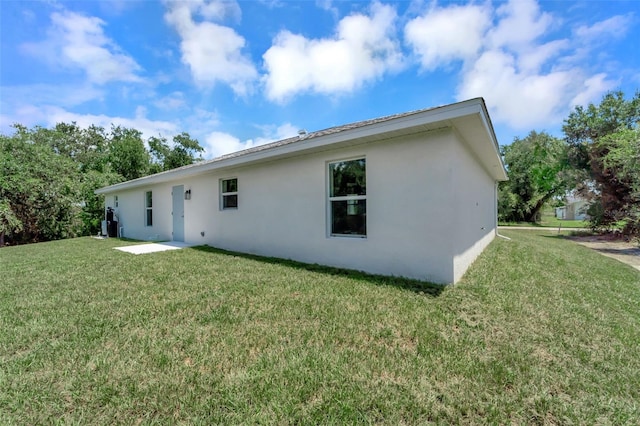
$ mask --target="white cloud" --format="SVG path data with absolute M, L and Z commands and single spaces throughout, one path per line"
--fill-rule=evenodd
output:
M 351 92 L 367 82 L 382 77 L 386 72 L 399 70 L 402 65 L 402 54 L 394 35 L 395 29 L 396 11 L 391 6 L 372 3 L 369 15 L 355 14 L 343 18 L 339 23 L 334 37 L 322 39 L 310 39 L 282 30 L 275 38 L 273 44 L 263 56 L 267 74 L 263 79 L 265 84 L 267 97 L 272 101 L 283 102 L 302 92 L 311 92 L 330 94 Z
M 244 142 L 229 133 L 214 131 L 209 133 L 205 138 L 203 145 L 205 149 L 204 158 L 215 158 L 220 156 L 276 141 L 284 139 L 297 135 L 297 128 L 288 122 L 279 126 L 258 126 L 263 130 L 263 135 L 253 139 L 249 139 Z
M 593 62 L 585 63 L 590 47 L 582 47 L 583 39 L 554 37 L 554 30 L 561 27 L 562 21 L 549 13 L 543 12 L 536 0 L 511 0 L 494 9 L 489 5 L 452 5 L 445 7 L 432 7 L 423 14 L 408 22 L 405 28 L 405 39 L 415 52 L 423 69 L 430 70 L 449 66 L 454 61 L 462 61 L 456 95 L 458 100 L 481 96 L 485 98 L 495 122 L 504 123 L 516 129 L 525 130 L 536 126 L 547 127 L 559 124 L 571 107 L 577 103 L 596 98 L 613 86 L 605 74 L 593 74 L 590 70 Z M 591 25 L 579 27 L 574 33 L 587 37 L 614 33 L 613 28 L 617 24 L 624 28 L 628 26 L 627 18 L 618 17 Z M 573 56 L 566 55 L 569 51 Z
M 524 72 L 538 73 L 542 67 L 552 59 L 556 57 L 564 50 L 568 50 L 571 46 L 569 40 L 565 39 L 558 40 L 554 40 L 544 44 L 538 45 L 534 45 L 522 48 L 518 53 L 518 67 Z
M 337 19 L 339 15 L 339 11 L 337 7 L 333 5 L 333 0 L 316 0 L 315 5 L 316 3 L 316 6 L 332 14 L 333 17 Z
M 209 87 L 219 82 L 227 84 L 233 89 L 236 94 L 245 95 L 249 92 L 252 84 L 258 77 L 257 72 L 249 57 L 243 54 L 242 50 L 246 44 L 245 39 L 229 27 L 223 26 L 210 21 L 221 20 L 231 16 L 239 19 L 240 10 L 236 2 L 216 1 L 193 1 L 191 2 L 173 2 L 167 3 L 166 21 L 176 29 L 181 39 L 182 62 L 190 68 L 193 79 L 200 86 Z M 200 17 L 195 21 L 194 16 Z
M 631 16 L 617 15 L 605 20 L 597 22 L 591 26 L 585 25 L 579 26 L 575 31 L 575 36 L 583 40 L 591 42 L 600 38 L 608 36 L 616 38 L 620 38 L 624 36 L 632 24 L 633 20 Z
M 254 139 L 250 139 L 245 142 L 252 144 L 252 146 L 262 145 L 268 143 L 285 139 L 298 135 L 298 128 L 289 123 L 285 123 L 279 126 L 272 125 L 262 126 L 256 126 L 263 131 L 263 135 Z
M 420 60 L 422 67 L 427 70 L 432 70 L 456 60 L 463 60 L 472 58 L 477 54 L 482 45 L 482 39 L 491 22 L 490 11 L 487 7 L 475 5 L 453 6 L 445 8 L 433 8 L 426 14 L 409 21 L 405 27 L 405 40 L 409 43 Z
M 31 85 L 11 86 L 1 86 L 0 89 L 2 96 L 3 109 L 14 109 L 25 103 L 38 104 L 54 104 L 67 107 L 79 105 L 88 101 L 103 98 L 105 94 L 104 90 L 90 84 L 29 84 Z
M 457 96 L 459 100 L 475 96 L 484 96 L 496 120 L 506 123 L 512 127 L 523 130 L 534 127 L 547 127 L 559 124 L 570 108 L 578 102 L 599 96 L 612 86 L 604 74 L 591 75 L 584 63 L 561 56 L 562 52 L 574 50 L 582 41 L 576 39 L 552 38 L 553 30 L 563 23 L 551 14 L 542 12 L 537 2 L 533 0 L 512 0 L 497 9 L 497 25 L 487 33 L 487 42 L 482 54 L 465 68 Z
M 287 4 L 283 1 L 279 0 L 258 0 L 259 2 L 260 3 L 271 9 L 285 7 L 286 5 Z
M 567 71 L 561 71 L 543 74 L 520 72 L 517 68 L 515 57 L 502 51 L 495 50 L 484 52 L 480 57 L 464 75 L 458 93 L 458 99 L 466 99 L 481 96 L 485 97 L 490 107 L 492 115 L 496 121 L 506 122 L 514 128 L 525 129 L 529 127 L 542 126 L 556 120 L 556 116 L 562 116 L 561 110 L 565 107 L 566 98 L 570 93 L 571 84 L 576 75 Z
M 215 158 L 227 154 L 239 151 L 254 146 L 251 144 L 244 144 L 236 137 L 228 133 L 214 131 L 209 134 L 201 145 L 205 148 L 204 157 L 208 159 Z
M 184 93 L 179 91 L 175 91 L 155 101 L 154 104 L 158 108 L 166 110 L 176 110 L 183 109 L 187 104 L 185 98 Z
M 499 20 L 497 26 L 488 32 L 488 43 L 490 48 L 510 47 L 517 49 L 532 43 L 546 32 L 554 23 L 553 18 L 550 14 L 541 12 L 538 3 L 534 0 L 511 0 L 499 7 L 496 11 Z
M 80 69 L 85 73 L 91 83 L 103 84 L 113 81 L 138 82 L 142 80 L 137 74 L 142 69 L 132 57 L 124 53 L 116 43 L 104 34 L 103 27 L 106 23 L 98 18 L 67 11 L 51 13 L 52 26 L 48 31 L 48 37 L 45 41 L 34 43 L 26 43 L 21 46 L 23 51 L 37 58 L 46 60 L 52 64 L 65 68 Z
M 574 107 L 580 105 L 584 106 L 592 102 L 595 102 L 599 100 L 603 93 L 614 89 L 615 85 L 614 81 L 607 80 L 607 76 L 603 73 L 599 73 L 585 80 L 583 85 L 579 89 L 577 95 L 570 101 L 570 107 Z
M 58 106 L 46 105 L 42 106 L 30 105 L 24 105 L 14 111 L 13 116 L 1 116 L 0 121 L 2 128 L 15 122 L 31 127 L 35 125 L 43 125 L 47 127 L 51 127 L 60 122 L 70 123 L 75 122 L 81 127 L 87 127 L 94 125 L 110 129 L 112 124 L 135 129 L 141 131 L 145 139 L 160 134 L 164 136 L 171 136 L 181 131 L 176 124 L 172 122 L 150 119 L 146 117 L 146 108 L 141 106 L 136 109 L 135 117 L 131 118 L 112 116 L 101 114 L 83 114 L 72 112 Z

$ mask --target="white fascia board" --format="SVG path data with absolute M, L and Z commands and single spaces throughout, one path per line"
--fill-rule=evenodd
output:
M 507 181 L 508 177 L 500 151 L 499 144 L 496 137 L 492 123 L 484 102 L 481 103 L 482 111 L 481 118 L 484 126 L 487 132 L 490 137 L 499 166 L 495 166 L 493 167 L 501 169 L 497 172 L 498 179 L 496 180 L 503 181 Z
M 488 118 L 482 97 L 435 108 L 418 113 L 364 126 L 301 140 L 292 143 L 219 160 L 214 160 L 148 176 L 98 189 L 95 194 L 107 194 L 123 190 L 131 189 L 159 183 L 172 181 L 216 170 L 247 165 L 264 161 L 271 161 L 276 159 L 319 150 L 353 140 L 373 138 L 379 135 L 400 131 L 441 122 L 447 122 L 456 118 L 474 114 L 479 114 Z M 490 125 L 486 128 L 495 142 L 495 136 Z

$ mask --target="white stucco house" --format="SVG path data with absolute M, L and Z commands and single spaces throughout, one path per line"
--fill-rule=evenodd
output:
M 248 253 L 443 283 L 455 283 L 497 233 L 497 182 L 507 178 L 490 118 L 483 99 L 477 98 L 454 104 L 353 123 L 297 136 L 184 167 L 99 189 L 95 193 L 105 195 L 105 206 L 114 209 L 122 236 L 144 240 L 174 240 Z

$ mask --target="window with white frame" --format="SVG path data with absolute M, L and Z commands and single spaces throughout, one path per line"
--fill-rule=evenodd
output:
M 152 202 L 152 191 L 147 191 L 145 194 L 145 225 L 149 227 L 153 226 Z
M 329 163 L 329 208 L 330 236 L 349 236 L 366 237 L 367 233 L 366 228 L 366 158 L 347 160 Z
M 237 178 L 231 178 L 229 179 L 221 179 L 220 184 L 220 202 L 222 210 L 227 209 L 238 209 L 238 182 Z
M 118 207 L 119 205 L 118 195 L 115 195 L 114 198 L 114 207 Z

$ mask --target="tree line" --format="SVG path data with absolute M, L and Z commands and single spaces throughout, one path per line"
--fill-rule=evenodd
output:
M 139 130 L 114 125 L 108 130 L 95 126 L 83 128 L 74 123 L 59 123 L 53 128 L 14 126 L 12 135 L 0 134 L 0 246 L 59 239 L 97 233 L 104 215 L 103 197 L 93 194 L 98 188 L 191 164 L 201 160 L 203 150 L 198 141 L 185 132 L 173 137 L 171 143 L 164 137 L 151 137 L 145 143 Z M 539 220 L 542 209 L 551 203 L 559 203 L 570 191 L 590 201 L 587 213 L 591 227 L 596 230 L 606 230 L 617 227 L 629 235 L 640 236 L 640 91 L 627 100 L 622 92 L 613 92 L 605 95 L 599 104 L 575 107 L 563 123 L 564 138 L 556 138 L 545 132 L 531 131 L 525 138 L 515 138 L 511 144 L 500 147 L 510 180 L 499 184 L 498 210 L 500 221 L 535 222 Z
M 509 222 L 538 222 L 544 206 L 555 202 L 560 204 L 569 192 L 588 200 L 587 214 L 590 227 L 595 230 L 610 230 L 616 227 L 629 236 L 640 236 L 640 91 L 632 99 L 626 99 L 623 93 L 619 91 L 606 94 L 599 104 L 590 103 L 587 107 L 577 106 L 564 121 L 563 129 L 564 139 L 556 138 L 545 132 L 532 131 L 524 138 L 515 138 L 512 144 L 500 147 L 510 181 L 501 182 L 499 188 L 499 220 Z
M 185 132 L 173 137 L 171 144 L 165 137 L 151 137 L 145 142 L 140 131 L 136 129 L 113 125 L 109 130 L 95 126 L 83 128 L 74 123 L 58 123 L 54 128 L 45 128 L 38 126 L 31 128 L 16 124 L 11 135 L 0 134 L 0 248 L 7 244 L 19 244 L 60 239 L 93 234 L 99 231 L 104 214 L 103 198 L 93 193 L 98 188 L 191 164 L 202 159 L 203 150 L 198 141 Z

